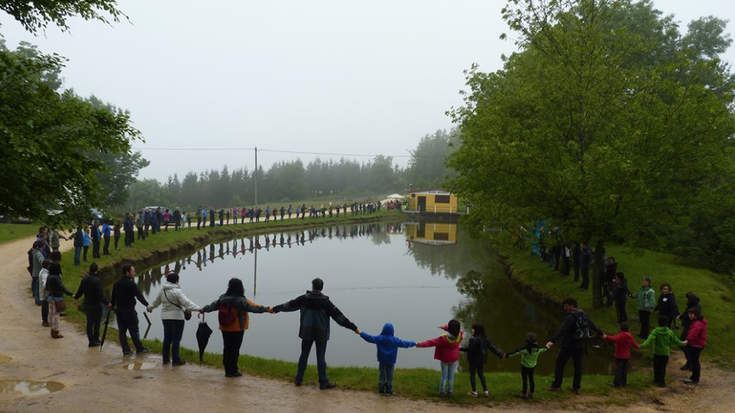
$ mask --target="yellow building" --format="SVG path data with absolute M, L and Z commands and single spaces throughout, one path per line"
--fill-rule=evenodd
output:
M 454 195 L 446 191 L 440 190 L 426 190 L 424 191 L 414 191 L 409 193 L 407 212 L 423 213 L 430 214 L 458 214 L 458 198 Z

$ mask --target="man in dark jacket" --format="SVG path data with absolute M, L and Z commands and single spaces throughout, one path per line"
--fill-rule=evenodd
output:
M 580 289 L 587 290 L 589 286 L 589 273 L 592 261 L 593 255 L 591 251 L 586 244 L 582 244 L 581 247 L 580 265 L 580 269 L 582 274 L 582 284 L 580 285 Z
M 78 290 L 74 296 L 74 299 L 79 299 L 83 294 L 84 298 L 82 307 L 87 319 L 86 328 L 89 343 L 88 347 L 95 347 L 100 345 L 99 333 L 102 314 L 103 305 L 109 306 L 109 303 L 103 292 L 102 283 L 97 272 L 99 266 L 95 263 L 91 263 L 89 270 L 89 274 L 81 280 Z
M 325 358 L 327 342 L 330 336 L 330 317 L 340 325 L 357 333 L 357 326 L 344 316 L 340 310 L 331 302 L 328 296 L 322 294 L 324 282 L 319 278 L 315 278 L 312 282 L 312 290 L 286 303 L 277 306 L 273 308 L 274 313 L 300 310 L 300 325 L 299 336 L 302 340 L 301 353 L 298 364 L 298 370 L 294 382 L 298 386 L 302 384 L 312 344 L 316 343 L 317 366 L 321 390 L 335 388 L 336 384 L 329 381 L 326 372 L 326 362 Z
M 561 391 L 564 368 L 569 358 L 573 358 L 574 370 L 574 376 L 572 390 L 577 395 L 581 386 L 584 353 L 587 337 L 589 330 L 596 332 L 601 338 L 604 334 L 589 318 L 583 311 L 577 308 L 577 301 L 570 297 L 563 300 L 563 307 L 566 314 L 565 318 L 561 326 L 546 345 L 546 349 L 550 349 L 553 345 L 561 340 L 559 352 L 556 359 L 555 376 L 555 380 L 547 390 L 552 391 Z
M 128 344 L 126 334 L 129 331 L 138 354 L 144 353 L 148 353 L 151 349 L 144 348 L 139 336 L 138 319 L 137 312 L 135 311 L 136 297 L 146 308 L 149 304 L 138 288 L 134 280 L 135 274 L 135 267 L 129 264 L 125 264 L 122 268 L 123 275 L 113 286 L 111 297 L 111 304 L 115 310 L 117 319 L 119 334 L 119 339 L 124 355 L 130 355 L 132 353 Z

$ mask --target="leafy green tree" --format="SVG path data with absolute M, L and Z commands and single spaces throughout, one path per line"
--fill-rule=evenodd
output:
M 467 74 L 468 91 L 464 106 L 450 111 L 460 129 L 462 146 L 452 156 L 448 164 L 458 172 L 451 187 L 475 207 L 467 222 L 475 231 L 493 227 L 513 233 L 539 217 L 562 223 L 564 238 L 574 241 L 591 241 L 596 247 L 596 261 L 600 266 L 605 241 L 619 239 L 634 247 L 661 246 L 658 228 L 679 228 L 689 215 L 695 200 L 711 199 L 720 191 L 732 191 L 733 165 L 731 136 L 735 130 L 735 120 L 731 112 L 733 83 L 727 68 L 719 60 L 692 49 L 671 19 L 654 10 L 650 1 L 608 0 L 553 1 L 510 0 L 502 13 L 506 21 L 518 35 L 519 51 L 506 59 L 503 69 L 493 73 L 482 73 L 474 66 Z M 600 306 L 602 276 L 598 265 L 593 282 L 594 305 Z
M 65 31 L 71 30 L 66 21 L 73 17 L 78 16 L 86 20 L 96 20 L 109 23 L 109 18 L 116 22 L 123 18 L 127 18 L 117 7 L 117 0 L 0 0 L 0 9 L 16 19 L 27 30 L 35 34 L 39 30 L 45 29 L 49 23 L 53 23 Z
M 100 175 L 110 169 L 100 159 L 101 154 L 130 154 L 130 141 L 141 137 L 139 131 L 131 126 L 129 114 L 98 107 L 74 94 L 73 90 L 57 91 L 58 85 L 48 80 L 56 79 L 64 60 L 57 56 L 42 55 L 25 46 L 18 52 L 10 51 L 0 43 L 0 144 L 0 183 L 0 214 L 47 220 L 47 209 L 63 209 L 71 216 L 92 206 L 103 206 L 104 199 Z

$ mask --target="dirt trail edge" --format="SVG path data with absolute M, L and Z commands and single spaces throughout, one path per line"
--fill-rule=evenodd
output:
M 0 290 L 3 296 L 0 308 L 0 412 L 88 412 L 97 411 L 184 412 L 233 411 L 239 408 L 262 412 L 427 412 L 454 412 L 487 411 L 488 406 L 461 407 L 445 403 L 412 400 L 399 397 L 385 398 L 373 393 L 338 390 L 320 391 L 317 386 L 294 387 L 291 383 L 245 375 L 238 379 L 226 379 L 221 369 L 191 365 L 179 367 L 163 366 L 157 354 L 123 358 L 118 345 L 113 343 L 100 352 L 98 348 L 87 349 L 86 335 L 77 327 L 61 319 L 61 330 L 65 337 L 59 340 L 51 339 L 49 329 L 41 326 L 40 308 L 34 305 L 30 292 L 30 278 L 26 270 L 28 249 L 32 238 L 0 244 Z M 731 395 L 735 374 L 709 369 L 703 373 L 703 384 L 696 389 L 682 391 L 680 386 L 645 395 L 632 407 L 605 406 L 604 399 L 594 399 L 583 396 L 563 405 L 548 403 L 519 404 L 492 406 L 493 410 L 512 412 L 553 411 L 687 411 L 735 411 L 735 400 Z M 7 380 L 49 381 L 62 383 L 62 390 L 46 394 L 29 395 L 7 389 Z M 61 250 L 70 250 L 71 242 L 64 242 Z M 195 328 L 194 324 L 188 322 L 187 329 Z M 148 369 L 127 369 L 142 366 Z

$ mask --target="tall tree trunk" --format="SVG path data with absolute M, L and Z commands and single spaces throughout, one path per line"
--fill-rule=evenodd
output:
M 604 240 L 598 240 L 595 245 L 593 275 L 592 285 L 593 305 L 594 308 L 602 308 L 603 306 L 602 288 L 604 277 L 605 263 L 603 262 L 604 252 Z

